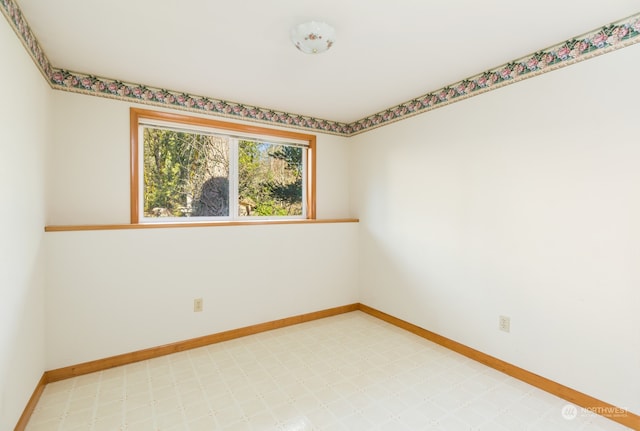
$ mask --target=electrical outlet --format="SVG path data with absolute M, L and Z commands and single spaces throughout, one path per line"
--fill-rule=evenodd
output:
M 510 317 L 506 316 L 499 316 L 499 329 L 502 331 L 509 333 L 510 331 Z
M 194 300 L 194 312 L 202 312 L 203 310 L 203 299 L 201 298 L 197 298 L 195 299 Z

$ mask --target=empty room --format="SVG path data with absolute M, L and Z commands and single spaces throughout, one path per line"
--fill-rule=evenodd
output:
M 469 431 L 572 430 L 609 431 L 640 429 L 640 84 L 640 9 L 637 0 L 441 1 L 398 0 L 302 1 L 127 0 L 87 1 L 0 0 L 0 184 L 3 208 L 0 214 L 0 431 L 409 430 Z

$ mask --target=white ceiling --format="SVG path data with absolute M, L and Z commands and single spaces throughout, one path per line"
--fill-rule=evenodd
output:
M 16 0 L 53 66 L 68 70 L 319 118 L 349 123 L 444 86 L 639 12 L 640 0 L 412 0 L 57 0 Z M 320 55 L 306 55 L 296 50 L 288 39 L 291 26 L 313 19 L 326 21 L 335 27 L 337 40 L 332 50 Z

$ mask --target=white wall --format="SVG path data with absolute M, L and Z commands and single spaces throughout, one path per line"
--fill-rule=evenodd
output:
M 640 87 L 636 76 L 640 65 L 640 44 L 476 97 L 355 137 L 352 142 L 352 211 L 360 220 L 360 274 L 361 302 L 613 404 L 640 413 L 640 167 L 640 142 L 637 136 L 640 118 Z M 511 316 L 511 334 L 498 331 L 498 315 Z
M 0 51 L 2 59 L 0 75 L 0 195 L 3 199 L 0 214 L 0 430 L 13 429 L 44 370 L 44 286 L 42 252 L 44 217 L 44 158 L 49 137 L 50 89 L 5 19 L 0 16 Z
M 281 318 L 357 302 L 357 223 L 333 224 L 196 228 L 79 232 L 53 232 L 47 234 L 47 370 Z M 48 224 L 100 224 L 129 223 L 129 103 L 56 91 L 53 96 L 54 118 L 54 137 L 48 193 Z M 317 138 L 317 218 L 344 218 L 349 212 L 348 159 L 349 151 L 344 138 L 320 134 Z M 204 298 L 204 313 L 193 313 L 193 299 Z
M 335 224 L 257 226 L 75 232 L 54 232 L 47 234 L 48 256 L 47 321 L 47 370 L 259 323 L 357 302 L 357 223 Z M 202 297 L 205 311 L 193 313 L 193 299 Z

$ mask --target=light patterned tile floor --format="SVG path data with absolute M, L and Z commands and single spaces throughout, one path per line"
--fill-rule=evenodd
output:
M 26 431 L 183 431 L 233 430 L 242 431 L 378 430 L 483 431 L 557 430 L 614 431 L 628 429 L 603 417 L 581 413 L 569 421 L 561 415 L 567 402 L 361 312 L 353 312 L 116 368 L 50 384 L 46 387 Z

